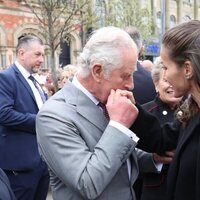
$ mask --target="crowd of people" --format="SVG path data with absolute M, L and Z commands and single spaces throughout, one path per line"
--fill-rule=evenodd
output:
M 36 36 L 25 36 L 19 39 L 16 51 L 16 60 L 10 67 L 0 72 L 0 199 L 7 200 L 46 200 L 50 184 L 53 200 L 81 200 L 85 199 L 112 200 L 189 200 L 200 200 L 199 186 L 200 178 L 199 166 L 200 158 L 199 154 L 200 138 L 199 134 L 200 102 L 200 21 L 192 20 L 173 27 L 164 34 L 162 39 L 160 55 L 147 71 L 139 59 L 144 49 L 140 32 L 134 27 L 128 27 L 124 29 L 110 26 L 101 28 L 93 32 L 83 49 L 78 58 L 76 66 L 68 65 L 57 71 L 57 80 L 58 92 L 54 87 L 49 70 L 40 69 L 44 59 L 44 43 Z

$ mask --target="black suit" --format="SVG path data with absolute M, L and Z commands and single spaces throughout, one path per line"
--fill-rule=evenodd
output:
M 197 113 L 190 121 L 186 128 L 183 129 L 180 125 L 180 123 L 175 122 L 172 124 L 165 124 L 162 128 L 156 118 L 152 115 L 142 109 L 141 106 L 137 105 L 139 111 L 139 115 L 133 126 L 131 128 L 140 138 L 138 143 L 138 147 L 147 151 L 156 152 L 163 152 L 169 149 L 173 149 L 177 146 L 176 150 L 175 155 L 169 169 L 168 174 L 168 192 L 167 192 L 169 200 L 199 200 L 200 198 L 200 158 L 200 136 L 199 132 L 200 128 L 200 112 Z
M 134 72 L 133 78 L 134 82 L 134 86 L 133 93 L 137 103 L 138 103 L 141 105 L 148 102 L 153 100 L 155 98 L 156 94 L 155 87 L 152 80 L 151 73 L 142 67 L 140 63 L 138 61 L 137 64 L 137 70 L 138 71 Z

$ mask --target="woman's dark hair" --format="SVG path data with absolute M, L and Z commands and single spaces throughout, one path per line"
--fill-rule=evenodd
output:
M 165 33 L 162 40 L 162 44 L 167 50 L 169 58 L 179 67 L 182 68 L 184 65 L 185 61 L 190 61 L 193 68 L 194 74 L 193 78 L 200 91 L 200 21 L 198 20 L 191 20 L 191 21 L 180 24 L 172 28 Z M 192 98 L 193 97 L 189 95 L 188 99 L 184 102 L 180 108 L 181 112 L 178 111 L 177 118 L 182 122 L 186 124 L 193 115 L 198 111 L 198 107 L 196 103 Z

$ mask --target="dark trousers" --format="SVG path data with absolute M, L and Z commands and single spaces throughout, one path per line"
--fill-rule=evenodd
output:
M 5 171 L 10 181 L 11 185 L 11 187 L 17 199 L 18 200 L 46 200 L 47 195 L 49 186 L 49 176 L 47 168 L 45 163 L 41 162 L 40 166 L 33 170 L 27 171 Z

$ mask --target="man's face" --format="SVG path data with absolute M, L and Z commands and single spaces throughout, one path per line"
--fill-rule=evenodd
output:
M 111 90 L 112 89 L 116 90 L 117 89 L 128 90 L 132 90 L 134 86 L 133 81 L 133 74 L 136 68 L 137 56 L 137 51 L 133 49 L 123 49 L 122 54 L 122 66 L 112 71 L 110 75 L 107 77 L 104 76 L 101 81 L 101 84 L 99 90 L 100 91 L 98 95 L 101 102 L 106 103 L 106 102 Z
M 33 42 L 28 46 L 30 47 L 20 49 L 20 62 L 24 68 L 32 74 L 33 73 L 37 73 L 39 70 L 41 66 L 41 65 L 44 61 L 44 46 L 40 44 L 37 42 Z

